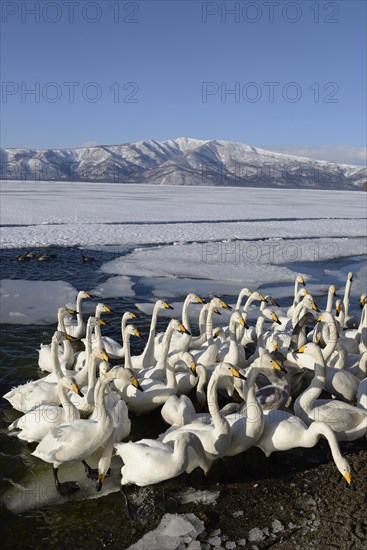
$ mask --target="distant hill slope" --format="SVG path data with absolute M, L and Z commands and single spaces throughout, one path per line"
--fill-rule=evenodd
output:
M 119 145 L 98 146 L 69 149 L 52 149 L 44 150 L 22 149 L 0 149 L 0 174 L 2 179 L 14 180 L 79 181 L 133 183 L 145 183 L 167 185 L 220 185 L 249 187 L 310 188 L 350 190 L 360 190 L 367 177 L 367 168 L 316 160 L 268 151 L 248 145 L 232 142 L 212 140 L 205 141 L 186 138 L 179 138 L 160 142 L 151 140 Z

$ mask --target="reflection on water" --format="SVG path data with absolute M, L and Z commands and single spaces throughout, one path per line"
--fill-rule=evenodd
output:
M 29 445 L 7 435 L 6 428 L 20 414 L 11 408 L 7 401 L 0 399 L 0 406 L 0 468 L 1 474 L 0 489 L 4 494 L 3 501 L 12 511 L 21 511 L 45 503 L 49 504 L 62 501 L 54 489 L 51 467 L 30 455 L 36 444 Z M 43 262 L 32 260 L 28 262 L 18 262 L 15 257 L 23 251 L 17 250 L 3 250 L 0 255 L 3 278 L 14 279 L 26 279 L 34 281 L 66 281 L 78 289 L 90 290 L 104 283 L 110 277 L 98 269 L 103 263 L 113 260 L 118 254 L 115 248 L 110 252 L 107 246 L 100 250 L 84 251 L 93 261 L 81 263 L 81 250 L 76 248 L 67 249 L 55 248 L 51 252 L 57 256 L 54 260 Z M 37 364 L 39 343 L 48 343 L 56 327 L 55 323 L 43 325 L 23 325 L 7 324 L 1 325 L 1 364 L 0 391 L 2 395 L 14 386 L 42 376 Z M 109 325 L 103 328 L 103 333 L 121 341 L 120 326 L 121 314 L 128 309 L 137 313 L 138 317 L 134 322 L 142 333 L 142 341 L 132 341 L 133 353 L 140 353 L 147 338 L 150 318 L 136 308 L 135 303 L 153 301 L 152 291 L 153 279 L 133 278 L 135 297 L 112 297 L 104 300 L 114 312 L 105 317 Z M 326 287 L 334 282 L 342 288 L 348 271 L 359 272 L 365 265 L 360 257 L 351 257 L 322 263 L 292 264 L 288 268 L 313 277 L 307 287 L 317 296 L 323 294 L 317 301 L 321 309 L 326 305 Z M 60 470 L 60 480 L 77 480 L 82 490 L 71 498 L 75 499 L 96 498 L 119 489 L 121 461 L 113 458 L 111 476 L 106 480 L 103 490 L 100 494 L 95 493 L 94 483 L 86 478 L 81 464 L 64 466 Z M 165 427 L 158 411 L 149 416 L 149 429 L 147 429 L 147 417 L 133 417 L 131 439 L 136 440 L 142 437 L 156 437 Z M 281 305 L 288 305 L 293 291 L 293 284 L 274 283 L 260 288 L 276 297 Z M 185 280 L 183 295 L 175 295 L 175 302 L 183 300 L 190 284 Z M 164 330 L 168 320 L 161 316 L 158 322 L 158 331 Z M 233 303 L 237 290 L 232 284 L 227 299 Z M 83 302 L 84 310 L 91 312 L 97 301 L 91 303 Z M 354 290 L 352 302 L 352 311 L 357 308 L 357 296 Z M 164 297 L 164 284 L 159 281 L 159 296 Z M 96 467 L 98 454 L 90 459 L 92 467 Z M 192 322 L 193 333 L 198 331 L 197 323 Z M 176 280 L 178 293 L 180 281 Z M 172 293 L 172 280 L 170 286 Z

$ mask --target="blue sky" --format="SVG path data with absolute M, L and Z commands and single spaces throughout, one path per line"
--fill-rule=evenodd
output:
M 272 149 L 308 153 L 319 158 L 361 163 L 366 137 L 366 3 L 362 1 L 319 2 L 303 0 L 297 2 L 262 0 L 256 2 L 146 1 L 129 2 L 108 0 L 94 2 L 74 1 L 2 2 L 2 47 L 1 146 L 8 147 L 53 148 L 58 147 L 74 147 L 86 144 L 109 144 L 148 139 L 162 140 L 183 136 L 201 139 L 220 139 L 241 142 Z

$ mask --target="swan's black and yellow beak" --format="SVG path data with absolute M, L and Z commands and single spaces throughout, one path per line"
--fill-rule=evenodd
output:
M 180 324 L 178 330 L 180 333 L 190 335 L 191 337 L 191 332 L 186 329 L 183 324 Z
M 318 319 L 317 317 L 317 322 L 321 322 L 323 320 L 322 313 L 321 315 L 319 315 Z
M 297 353 L 304 353 L 307 347 L 306 345 L 302 346 L 297 350 Z
M 104 361 L 108 362 L 109 361 L 109 357 L 107 353 L 105 352 L 103 352 L 101 356 L 103 360 Z
M 360 308 L 363 308 L 366 303 L 367 303 L 367 299 L 365 295 L 364 297 L 363 294 L 360 298 Z
M 335 296 L 336 294 L 336 290 L 334 286 L 332 289 L 332 295 Z
M 140 337 L 141 337 L 141 335 L 138 329 L 134 329 L 133 334 L 135 335 L 133 336 Z
M 166 302 L 163 302 L 163 305 L 165 309 L 169 309 L 172 310 L 175 308 Z
M 271 317 L 272 321 L 280 325 L 282 324 L 278 317 L 275 313 L 272 313 Z
M 213 337 L 214 339 L 219 337 L 220 331 L 219 333 L 219 329 L 216 329 L 213 333 Z
M 101 489 L 103 484 L 103 482 L 105 478 L 105 473 L 104 475 L 103 473 L 98 475 L 98 479 L 96 485 L 96 489 L 98 493 Z
M 279 303 L 273 298 L 272 297 L 270 301 L 271 305 L 278 307 L 280 307 Z
M 220 306 L 225 309 L 231 310 L 233 309 L 229 304 L 228 305 L 225 301 L 221 300 L 220 301 Z
M 268 303 L 268 300 L 260 293 L 259 292 L 259 297 L 260 301 L 267 303 Z
M 238 321 L 241 326 L 246 327 L 246 323 L 244 319 L 241 317 L 239 319 L 239 321 Z
M 336 317 L 338 317 L 341 311 L 341 306 L 338 304 L 337 303 L 335 310 L 336 308 Z
M 78 397 L 79 395 L 82 399 L 84 397 L 83 393 L 82 393 L 77 384 L 73 384 L 72 387 L 73 391 L 78 394 Z
M 86 292 L 84 292 L 84 297 L 88 299 L 92 299 L 93 297 L 90 293 Z
M 299 276 L 299 283 L 305 286 L 305 282 L 303 276 Z
M 102 319 L 97 318 L 97 321 L 99 325 L 108 326 L 107 322 L 106 322 Z
M 320 312 L 320 310 L 317 306 L 315 302 L 313 302 L 311 307 L 312 309 L 313 310 L 319 312 Z
M 347 482 L 348 484 L 348 486 L 351 490 L 356 491 L 356 488 L 352 480 L 351 474 L 350 472 L 346 472 L 343 476 Z
M 137 389 L 143 392 L 144 391 L 140 384 L 138 380 L 135 376 L 132 376 L 131 379 L 131 384 Z
M 105 305 L 104 304 L 103 309 L 104 311 L 110 313 L 112 313 L 112 311 L 110 307 Z
M 241 380 L 246 380 L 247 378 L 243 375 L 234 367 L 232 367 L 231 370 L 232 375 L 236 378 L 243 379 Z
M 67 308 L 66 311 L 69 315 L 77 315 L 79 312 L 75 310 Z
M 276 360 L 272 360 L 272 365 L 275 370 L 279 370 L 283 372 L 287 372 L 283 365 L 277 361 Z
M 196 296 L 196 299 L 197 303 L 205 304 L 206 302 L 204 299 L 198 296 Z
M 213 312 L 219 315 L 221 315 L 221 313 L 216 307 L 215 309 L 214 307 Z
M 350 272 L 348 274 L 348 279 L 351 283 L 353 280 L 353 274 L 354 273 Z
M 130 312 L 130 318 L 137 318 L 137 315 L 134 313 Z
M 194 375 L 197 376 L 197 372 L 196 365 L 195 361 L 193 361 L 190 366 L 190 368 Z

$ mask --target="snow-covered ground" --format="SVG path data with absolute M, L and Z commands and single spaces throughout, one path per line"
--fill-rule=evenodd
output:
M 33 183 L 10 181 L 1 183 L 1 248 L 45 247 L 54 245 L 87 247 L 93 249 L 114 245 L 116 259 L 100 267 L 107 280 L 93 291 L 102 297 L 134 296 L 134 284 L 130 277 L 138 277 L 145 286 L 151 287 L 153 296 L 183 296 L 187 291 L 234 293 L 244 284 L 253 289 L 263 284 L 291 282 L 295 276 L 292 263 L 322 262 L 366 253 L 366 193 L 310 190 L 188 187 L 165 187 L 138 185 L 51 182 Z M 29 312 L 16 307 L 16 302 L 24 304 L 25 283 L 2 283 L 2 302 L 8 312 L 6 322 L 27 322 Z M 363 291 L 365 285 L 362 272 L 356 275 L 353 292 Z M 40 316 L 33 310 L 33 319 L 48 316 L 43 309 Z M 28 291 L 34 298 L 36 289 L 34 284 Z M 66 301 L 71 293 L 70 289 L 65 295 Z M 45 301 L 42 296 L 42 309 Z

